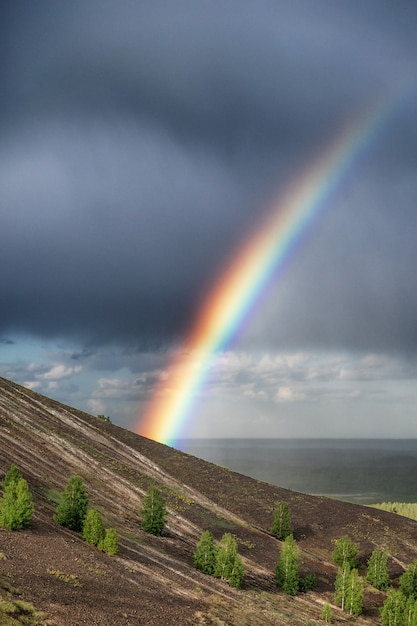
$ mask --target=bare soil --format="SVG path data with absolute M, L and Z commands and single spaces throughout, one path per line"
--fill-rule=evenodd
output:
M 258 626 L 264 624 L 319 624 L 323 603 L 332 600 L 336 570 L 332 562 L 333 540 L 347 534 L 359 545 L 361 557 L 360 573 L 365 574 L 367 560 L 375 546 L 385 547 L 390 553 L 389 570 L 394 583 L 406 566 L 417 558 L 417 523 L 397 515 L 327 498 L 293 492 L 249 478 L 165 446 L 42 396 L 8 381 L 0 378 L 0 478 L 4 475 L 12 462 L 19 466 L 31 489 L 35 504 L 35 515 L 31 529 L 18 532 L 0 530 L 0 574 L 16 589 L 46 615 L 44 623 L 56 626 L 191 625 Z M 102 513 L 106 527 L 114 527 L 119 534 L 120 552 L 111 557 L 84 543 L 78 534 L 56 525 L 53 519 L 57 498 L 72 473 L 81 476 L 87 488 L 91 505 Z M 290 505 L 295 536 L 300 550 L 301 573 L 315 572 L 318 580 L 317 589 L 291 599 L 278 592 L 274 584 L 274 572 L 281 544 L 270 533 L 274 504 L 285 499 Z M 234 590 L 222 581 L 203 575 L 194 568 L 192 556 L 203 530 L 210 530 L 218 540 L 225 531 L 236 535 L 246 572 L 243 590 Z M 166 498 L 169 514 L 166 536 L 158 538 L 145 534 L 140 527 L 140 503 L 150 484 L 158 484 Z M 358 624 L 377 624 L 384 595 L 366 585 L 364 615 L 354 621 Z M 336 607 L 332 607 L 335 624 L 352 620 Z M 11 597 L 4 589 L 0 585 L 0 596 Z

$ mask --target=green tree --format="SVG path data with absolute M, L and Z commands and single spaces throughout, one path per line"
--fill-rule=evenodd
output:
M 359 576 L 357 569 L 352 569 L 349 574 L 347 594 L 345 607 L 345 611 L 353 615 L 357 616 L 362 613 L 363 603 L 363 589 L 362 582 Z
M 109 555 L 114 555 L 118 553 L 118 536 L 116 530 L 111 528 L 106 531 L 105 536 L 102 542 L 99 546 L 99 548 Z
M 335 603 L 340 605 L 343 610 L 353 615 L 359 615 L 362 613 L 363 599 L 363 589 L 362 582 L 359 576 L 357 569 L 350 569 L 346 563 L 345 566 L 339 568 L 335 583 L 335 595 L 334 597 Z
M 4 478 L 3 477 L 2 486 L 3 491 L 5 490 L 8 485 L 12 482 L 17 482 L 22 476 L 20 471 L 18 467 L 13 463 L 12 463 Z
M 237 552 L 234 558 L 233 565 L 230 575 L 228 579 L 228 582 L 231 587 L 237 588 L 241 588 L 244 578 L 245 572 L 241 556 Z
M 292 534 L 292 529 L 291 514 L 290 509 L 288 503 L 284 501 L 277 502 L 274 511 L 274 517 L 272 526 L 271 533 L 280 540 L 285 540 L 288 536 Z
M 409 597 L 410 596 L 417 600 L 417 561 L 410 564 L 400 578 L 400 589 L 404 596 Z
M 383 549 L 376 547 L 373 551 L 368 562 L 368 569 L 366 577 L 366 580 L 377 589 L 384 591 L 388 589 L 389 583 L 388 569 L 387 568 L 388 553 Z
M 81 532 L 83 528 L 84 520 L 87 514 L 88 506 L 88 497 L 82 479 L 76 475 L 72 475 L 68 481 L 65 489 L 61 496 L 60 502 L 56 510 L 54 520 L 59 524 L 77 532 Z
M 202 534 L 193 556 L 195 567 L 205 574 L 212 575 L 214 574 L 216 559 L 216 550 L 212 533 L 209 531 L 202 532 Z
M 339 567 L 335 582 L 335 592 L 334 599 L 335 603 L 339 605 L 345 611 L 346 601 L 348 596 L 349 590 L 350 575 L 351 569 L 346 565 L 343 567 Z
M 227 581 L 232 586 L 237 588 L 241 587 L 244 576 L 244 570 L 241 558 L 238 552 L 236 538 L 231 533 L 225 533 L 222 537 L 217 547 L 216 554 L 216 559 L 214 572 L 214 576 Z
M 101 514 L 97 511 L 93 509 L 89 509 L 83 523 L 82 535 L 84 540 L 91 545 L 96 546 L 100 546 L 104 539 L 106 534 Z
M 332 623 L 332 619 L 333 617 L 331 607 L 329 603 L 325 603 L 322 612 L 321 617 L 325 623 L 331 624 Z
M 144 531 L 157 536 L 162 536 L 165 532 L 167 512 L 164 500 L 159 489 L 155 486 L 151 486 L 145 495 L 143 502 L 141 527 Z
M 404 616 L 403 618 L 404 626 L 417 626 L 417 600 L 410 596 L 405 600 L 404 611 Z
M 4 490 L 3 498 L 0 499 L 0 526 L 8 530 L 20 530 L 28 527 L 31 522 L 34 508 L 27 481 L 21 477 L 7 481 Z
M 332 555 L 333 561 L 339 568 L 343 568 L 347 565 L 349 569 L 353 569 L 357 566 L 358 548 L 349 537 L 346 535 L 335 541 L 334 540 L 335 548 Z
M 388 595 L 381 609 L 381 626 L 403 626 L 403 621 L 405 610 L 406 597 L 399 591 L 391 590 Z
M 277 586 L 285 593 L 292 596 L 295 596 L 299 587 L 299 573 L 298 552 L 298 548 L 292 535 L 289 535 L 285 540 L 282 547 L 280 558 L 276 567 L 275 577 Z
M 216 558 L 214 575 L 218 578 L 229 580 L 233 569 L 237 552 L 237 544 L 236 540 L 231 533 L 225 533 L 222 537 L 217 547 L 216 554 Z

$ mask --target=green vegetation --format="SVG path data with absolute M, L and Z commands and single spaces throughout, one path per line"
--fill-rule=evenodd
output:
M 398 514 L 412 519 L 417 520 L 417 503 L 386 502 L 370 505 L 374 508 Z
M 201 507 L 197 524 L 203 519 L 220 536 L 219 526 L 224 525 L 228 529 L 217 544 L 210 531 L 203 532 L 193 555 L 194 566 L 203 573 L 224 580 L 232 587 L 241 588 L 245 574 L 242 559 L 238 552 L 238 545 L 252 550 L 255 546 L 249 539 L 240 540 L 232 533 L 239 525 L 219 517 L 212 510 L 209 514 Z M 367 562 L 367 570 L 361 566 L 360 570 L 367 582 L 379 591 L 388 592 L 381 610 L 381 625 L 386 626 L 417 626 L 417 561 L 409 564 L 400 578 L 394 581 L 395 588 L 391 589 L 387 565 L 389 556 L 387 551 L 376 546 Z M 88 506 L 89 500 L 82 478 L 71 475 L 64 491 L 59 496 L 54 518 L 57 523 L 81 533 L 85 542 L 110 555 L 118 554 L 118 532 L 113 528 L 106 530 L 100 512 Z M 316 585 L 316 575 L 311 572 L 300 577 L 299 551 L 292 532 L 291 512 L 287 501 L 275 503 L 271 533 L 282 542 L 278 562 L 275 569 L 276 587 L 289 596 L 294 596 L 300 591 L 311 591 Z M 358 572 L 358 547 L 348 535 L 334 540 L 333 561 L 338 568 L 335 581 L 334 602 L 352 618 L 346 617 L 349 622 L 363 611 L 363 581 Z M 12 530 L 29 527 L 33 513 L 33 504 L 28 485 L 17 466 L 12 464 L 1 482 L 3 492 L 0 501 L 0 526 Z M 143 530 L 157 536 L 165 535 L 167 515 L 166 502 L 158 486 L 150 486 L 141 503 L 141 526 Z M 45 624 L 37 620 L 40 615 L 31 605 L 13 597 L 5 597 L 0 584 L 0 624 Z M 184 511 L 195 501 L 169 487 L 164 487 L 164 492 L 171 510 Z M 383 503 L 374 507 L 417 518 L 417 504 Z M 47 569 L 48 574 L 65 584 L 76 587 L 81 585 L 77 575 L 55 569 Z M 330 603 L 326 602 L 322 607 L 321 619 L 329 625 L 335 620 Z M 112 459 L 111 463 L 119 472 L 128 473 L 135 471 Z M 364 537 L 358 531 L 357 521 L 346 525 L 355 538 Z M 362 514 L 365 518 L 382 525 L 382 519 Z M 388 538 L 378 535 L 374 540 L 389 545 Z M 93 566 L 84 562 L 84 566 L 97 573 L 104 573 Z M 137 519 L 131 510 L 126 512 L 126 519 Z M 272 508 L 265 507 L 266 525 Z M 149 478 L 142 476 L 140 485 L 148 485 Z M 366 539 L 372 539 L 370 530 L 366 528 Z M 0 551 L 0 560 L 7 560 L 5 554 Z M 381 594 L 374 594 L 381 606 Z M 43 490 L 55 498 L 56 492 Z M 305 537 L 301 532 L 298 528 L 299 537 Z M 282 602 L 292 602 L 285 599 L 281 596 Z M 309 557 L 305 558 L 310 569 Z M 98 418 L 108 420 L 104 415 Z M 146 541 L 141 534 L 141 541 Z
M 350 571 L 349 582 L 349 586 L 346 599 L 345 607 L 345 611 L 352 615 L 358 616 L 362 613 L 363 607 L 363 586 L 361 578 L 359 576 L 358 570 L 355 568 Z
M 0 500 L 0 526 L 8 530 L 20 530 L 30 526 L 34 509 L 31 494 L 26 480 L 22 477 L 19 469 L 13 463 L 2 482 L 3 490 L 3 496 Z
M 164 535 L 166 524 L 167 511 L 165 503 L 160 491 L 157 487 L 151 486 L 145 495 L 143 502 L 143 506 L 141 511 L 142 517 L 141 527 L 146 532 L 158 536 Z
M 321 616 L 322 619 L 325 623 L 330 624 L 332 623 L 332 617 L 333 617 L 331 608 L 329 603 L 328 602 L 324 604 Z
M 9 484 L 13 482 L 13 483 L 18 481 L 22 476 L 20 471 L 18 467 L 13 463 L 12 463 L 4 478 L 2 482 L 2 487 L 3 491 L 6 489 Z
M 291 512 L 288 503 L 284 501 L 279 501 L 276 505 L 274 512 L 274 517 L 273 524 L 271 529 L 271 533 L 280 540 L 284 540 L 292 534 Z
M 106 422 L 111 423 L 111 419 L 110 417 L 103 414 L 99 414 L 98 416 L 97 414 L 97 418 L 101 420 Z
M 241 557 L 238 553 L 236 538 L 230 533 L 225 533 L 216 547 L 213 537 L 210 531 L 204 531 L 200 539 L 194 554 L 194 566 L 205 574 L 212 575 L 226 581 L 233 587 L 240 588 L 242 585 L 245 573 Z
M 88 497 L 82 479 L 76 475 L 72 475 L 69 479 L 57 508 L 54 518 L 57 524 L 61 525 L 78 532 L 82 532 L 84 520 L 87 514 L 88 506 Z
M 212 533 L 210 531 L 206 531 L 202 534 L 193 556 L 194 560 L 194 566 L 202 572 L 209 575 L 213 575 L 216 561 L 216 549 Z
M 384 550 L 380 548 L 375 548 L 368 562 L 368 569 L 366 577 L 366 580 L 377 589 L 384 591 L 388 589 L 389 583 L 388 569 L 387 568 L 388 553 Z
M 103 540 L 99 548 L 106 553 L 111 556 L 117 554 L 119 549 L 118 542 L 118 536 L 115 529 L 109 528 L 106 532 Z
M 0 624 L 3 626 L 16 626 L 20 625 L 31 626 L 42 626 L 47 623 L 44 614 L 40 612 L 34 607 L 32 603 L 17 599 L 18 600 L 0 600 Z
M 358 616 L 362 613 L 363 603 L 363 585 L 356 568 L 350 569 L 349 565 L 345 564 L 343 567 L 339 567 L 335 583 L 335 590 L 334 601 L 341 607 L 343 611 L 347 612 L 352 615 Z
M 93 546 L 100 547 L 105 537 L 106 532 L 103 523 L 101 514 L 97 511 L 93 509 L 89 509 L 85 518 L 83 525 L 82 534 L 84 541 Z
M 387 598 L 381 610 L 381 622 L 382 626 L 417 626 L 417 600 L 411 596 L 407 597 L 401 590 L 397 590 L 391 589 L 388 594 Z
M 81 532 L 85 542 L 96 547 L 109 555 L 115 555 L 118 551 L 118 537 L 115 529 L 110 528 L 106 532 L 101 514 L 94 509 L 88 507 L 88 497 L 82 480 L 77 476 L 71 476 L 61 497 L 54 518 L 57 523 L 77 532 Z
M 358 548 L 346 534 L 339 539 L 333 541 L 335 548 L 332 555 L 333 562 L 340 568 L 345 568 L 346 566 L 350 569 L 357 567 Z
M 13 587 L 9 578 L 0 574 L 0 622 L 1 626 L 46 626 L 50 623 L 44 614 L 36 609 L 32 604 L 21 599 L 21 592 Z
M 338 567 L 338 571 L 335 582 L 335 593 L 334 600 L 342 609 L 352 615 L 356 616 L 362 614 L 363 600 L 363 585 L 357 569 L 358 549 L 355 543 L 346 535 L 338 539 L 333 541 L 335 548 L 332 555 L 333 561 Z
M 82 583 L 80 583 L 77 575 L 73 574 L 67 574 L 61 570 L 47 569 L 48 574 L 50 574 L 54 576 L 59 580 L 74 587 L 80 587 Z
M 345 566 L 346 567 L 339 567 L 335 582 L 335 592 L 334 599 L 335 603 L 341 606 L 342 610 L 345 610 L 345 606 L 348 592 L 349 588 L 349 581 L 350 571 L 349 567 Z
M 244 570 L 242 560 L 238 552 L 236 538 L 230 533 L 225 533 L 221 539 L 217 547 L 214 574 L 215 577 L 228 581 L 229 585 L 236 588 L 240 588 L 242 584 L 244 576 Z
M 291 596 L 295 596 L 299 588 L 299 574 L 298 549 L 295 540 L 291 534 L 285 540 L 282 547 L 280 558 L 276 567 L 275 578 L 277 586 L 285 593 Z
M 400 590 L 405 597 L 411 597 L 417 600 L 417 561 L 410 564 L 400 578 Z

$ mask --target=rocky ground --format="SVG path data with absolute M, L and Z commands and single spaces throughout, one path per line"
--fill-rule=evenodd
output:
M 385 512 L 326 498 L 296 493 L 263 483 L 174 450 L 0 379 L 0 477 L 14 461 L 28 481 L 34 497 L 36 509 L 32 528 L 19 532 L 0 531 L 0 593 L 5 600 L 20 598 L 31 602 L 46 615 L 33 622 L 59 626 L 96 625 L 205 625 L 256 626 L 263 624 L 319 624 L 323 602 L 331 601 L 336 570 L 331 561 L 332 541 L 347 533 L 360 547 L 362 572 L 375 545 L 388 549 L 390 574 L 395 581 L 405 566 L 417 558 L 417 522 Z M 120 552 L 112 558 L 84 543 L 79 535 L 56 525 L 53 516 L 58 496 L 72 473 L 80 474 L 86 486 L 91 504 L 102 513 L 106 527 L 115 527 L 120 537 Z M 315 572 L 319 583 L 315 591 L 292 598 L 277 592 L 274 583 L 274 571 L 281 545 L 270 533 L 274 504 L 280 500 L 287 500 L 291 508 L 295 537 L 300 549 L 302 573 Z M 201 574 L 193 568 L 192 555 L 203 530 L 210 530 L 218 540 L 224 532 L 235 533 L 246 570 L 243 590 L 232 590 L 226 583 Z M 169 513 L 166 537 L 158 538 L 145 534 L 140 528 L 140 502 L 149 485 L 155 483 L 160 487 L 167 502 Z M 364 615 L 356 620 L 356 624 L 377 624 L 384 595 L 366 587 Z M 333 606 L 334 623 L 343 623 L 350 618 Z

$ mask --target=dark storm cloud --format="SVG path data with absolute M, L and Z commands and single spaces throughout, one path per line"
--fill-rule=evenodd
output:
M 0 148 L 1 218 L 1 288 L 0 334 L 15 330 L 47 336 L 71 335 L 91 342 L 118 341 L 156 346 L 185 332 L 202 297 L 241 241 L 254 228 L 270 195 L 319 150 L 351 115 L 377 96 L 394 90 L 398 81 L 415 74 L 415 28 L 417 9 L 395 7 L 389 2 L 251 2 L 90 2 L 9 2 L 4 5 L 0 29 L 5 61 L 2 77 Z M 304 304 L 294 315 L 292 295 L 282 299 L 278 315 L 292 343 L 302 340 L 355 345 L 363 341 L 383 346 L 394 319 L 399 332 L 390 335 L 392 343 L 417 345 L 412 317 L 416 302 L 413 274 L 416 258 L 411 239 L 416 193 L 413 171 L 417 141 L 412 107 L 407 103 L 369 173 L 369 180 L 360 182 L 356 198 L 344 200 L 304 254 L 307 264 L 295 266 L 287 293 L 302 294 Z M 282 341 L 281 334 L 273 331 L 270 340 Z

